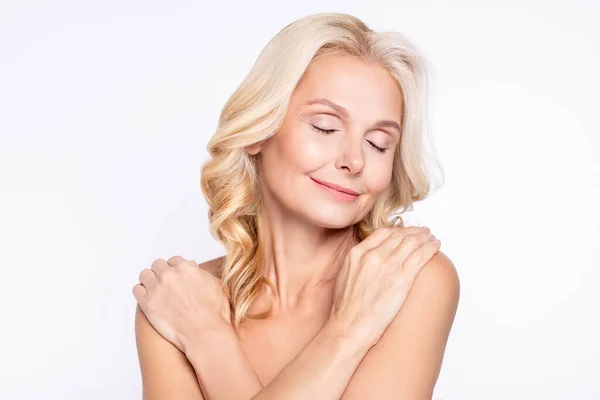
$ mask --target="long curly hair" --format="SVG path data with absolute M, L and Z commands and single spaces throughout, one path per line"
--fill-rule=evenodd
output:
M 264 318 L 268 313 L 249 315 L 248 309 L 265 284 L 275 287 L 264 276 L 262 229 L 260 225 L 261 200 L 258 173 L 259 158 L 247 153 L 247 147 L 267 140 L 277 132 L 285 118 L 292 93 L 302 78 L 311 61 L 326 54 L 341 53 L 358 57 L 367 62 L 375 62 L 387 69 L 396 80 L 402 96 L 401 138 L 395 156 L 391 183 L 378 199 L 366 217 L 354 226 L 357 241 L 363 240 L 380 226 L 405 226 L 400 214 L 412 208 L 414 202 L 425 199 L 429 195 L 432 184 L 427 168 L 424 146 L 427 132 L 426 99 L 430 67 L 407 37 L 398 32 L 375 32 L 357 17 L 341 13 L 318 13 L 299 19 L 285 26 L 263 49 L 251 70 L 223 107 L 217 129 L 206 146 L 211 158 L 202 165 L 201 186 L 209 207 L 210 230 L 213 237 L 224 244 L 226 252 L 220 273 L 223 288 L 228 295 L 231 306 L 231 320 L 236 328 L 247 318 Z

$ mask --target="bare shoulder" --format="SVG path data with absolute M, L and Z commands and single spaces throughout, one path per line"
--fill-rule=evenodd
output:
M 135 314 L 135 335 L 142 378 L 144 399 L 183 398 L 193 400 L 202 400 L 203 398 L 194 369 L 188 360 L 185 354 L 158 333 L 148 320 L 138 303 Z M 224 257 L 219 257 L 197 265 L 204 270 L 219 277 L 221 267 Z
M 396 327 L 392 330 L 391 336 L 396 332 L 405 332 L 409 330 L 409 326 L 417 326 L 428 322 L 438 322 L 437 331 L 431 331 L 432 336 L 437 336 L 439 340 L 443 342 L 444 346 L 456 313 L 460 296 L 460 281 L 456 267 L 449 257 L 440 250 L 422 268 L 415 280 L 412 288 L 405 302 L 393 323 Z M 401 329 L 399 325 L 405 325 Z
M 460 282 L 458 273 L 454 264 L 447 255 L 440 251 L 426 264 L 425 264 L 417 276 L 414 283 L 413 289 L 424 290 L 420 288 L 442 290 L 444 295 L 448 297 L 445 299 L 449 301 L 453 300 L 458 301 L 460 293 Z
M 225 256 L 221 256 L 204 262 L 199 264 L 198 263 L 198 267 L 212 274 L 216 277 L 220 279 L 222 266 L 225 259 Z
M 343 400 L 367 398 L 394 398 L 431 399 L 432 395 L 441 367 L 447 342 L 457 309 L 460 295 L 460 285 L 457 270 L 450 258 L 439 250 L 436 255 L 421 269 L 404 304 L 380 340 L 367 354 L 357 369 L 344 394 Z

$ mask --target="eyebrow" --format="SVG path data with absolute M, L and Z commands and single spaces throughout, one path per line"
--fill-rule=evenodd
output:
M 330 100 L 325 98 L 320 98 L 307 101 L 301 106 L 308 106 L 316 104 L 319 104 L 327 106 L 333 109 L 341 115 L 346 120 L 349 116 L 349 111 L 345 108 L 338 104 L 337 104 Z M 402 132 L 400 124 L 394 121 L 390 120 L 379 120 L 374 124 L 374 128 L 389 127 L 394 128 L 400 133 Z

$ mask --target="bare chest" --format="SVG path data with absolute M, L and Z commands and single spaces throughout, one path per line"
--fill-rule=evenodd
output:
M 263 385 L 267 385 L 284 367 L 297 356 L 308 343 L 314 338 L 324 325 L 327 319 L 325 315 L 310 318 L 306 317 L 288 321 L 252 320 L 243 323 L 238 333 L 244 351 Z

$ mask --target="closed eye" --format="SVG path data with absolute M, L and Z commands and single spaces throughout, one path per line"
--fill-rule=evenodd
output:
M 323 129 L 313 124 L 310 124 L 313 130 L 315 130 L 318 132 L 329 135 L 337 131 L 336 129 Z M 381 153 L 385 153 L 387 149 L 379 147 L 369 140 L 367 140 L 371 147 L 373 147 L 377 152 Z
M 332 129 L 323 129 L 313 124 L 310 124 L 313 129 L 319 132 L 327 134 L 330 134 L 338 130 Z
M 380 147 L 376 145 L 372 142 L 368 140 L 366 141 L 377 151 L 384 154 L 387 149 L 383 148 Z

